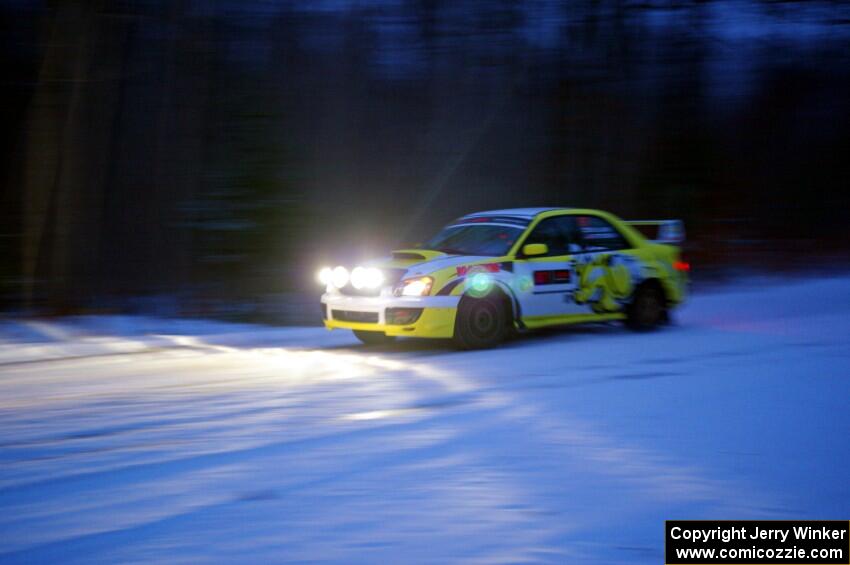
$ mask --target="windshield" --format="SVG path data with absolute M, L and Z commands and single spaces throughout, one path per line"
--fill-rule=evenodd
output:
M 506 254 L 525 229 L 516 227 L 490 224 L 486 225 L 470 225 L 451 225 L 444 228 L 435 236 L 419 247 L 426 249 L 440 251 L 450 254 L 465 255 L 501 256 Z

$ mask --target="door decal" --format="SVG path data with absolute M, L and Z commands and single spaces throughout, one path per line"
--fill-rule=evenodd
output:
M 575 269 L 578 287 L 574 295 L 575 303 L 589 305 L 594 312 L 599 313 L 620 311 L 628 302 L 633 292 L 642 279 L 639 261 L 630 255 L 614 253 L 602 253 L 598 254 L 590 254 L 577 258 Z

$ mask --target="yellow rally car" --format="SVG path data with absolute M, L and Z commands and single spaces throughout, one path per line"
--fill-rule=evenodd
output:
M 562 324 L 623 320 L 634 329 L 649 329 L 666 321 L 668 311 L 683 301 L 686 291 L 688 264 L 681 260 L 679 245 L 685 235 L 679 220 L 626 222 L 606 212 L 588 209 L 552 208 L 523 208 L 474 213 L 455 220 L 418 248 L 393 251 L 390 256 L 349 269 L 343 266 L 322 268 L 318 276 L 326 290 L 321 299 L 325 328 L 350 329 L 366 344 L 386 342 L 397 336 L 452 338 L 459 347 L 467 349 L 495 346 L 514 331 Z M 657 239 L 647 240 L 638 229 L 657 229 Z

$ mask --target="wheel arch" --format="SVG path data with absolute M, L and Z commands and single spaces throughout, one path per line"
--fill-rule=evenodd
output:
M 670 306 L 670 297 L 663 281 L 658 276 L 653 276 L 645 279 L 638 284 L 634 289 L 633 296 L 637 294 L 638 290 L 643 287 L 654 287 L 660 292 L 666 306 Z
M 661 309 L 659 323 L 664 324 L 669 323 L 670 319 L 669 309 L 670 311 L 671 301 L 662 279 L 654 277 L 650 277 L 640 282 L 634 289 L 631 300 L 626 306 L 625 311 L 627 315 L 627 324 L 634 328 L 638 328 L 632 320 L 635 304 L 635 300 L 642 290 L 649 288 L 653 289 L 661 296 Z
M 458 303 L 458 309 L 461 303 L 468 300 L 478 300 L 491 296 L 494 291 L 499 295 L 499 298 L 504 304 L 511 323 L 520 323 L 520 306 L 519 302 L 510 286 L 503 281 L 495 279 L 493 288 L 488 294 L 483 297 L 477 297 L 473 296 L 466 290 L 460 295 L 460 299 Z

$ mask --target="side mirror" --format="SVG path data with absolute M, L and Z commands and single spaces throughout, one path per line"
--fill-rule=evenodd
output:
M 539 256 L 547 254 L 549 250 L 547 245 L 542 243 L 535 243 L 531 244 L 527 244 L 523 246 L 522 250 L 523 256 Z

